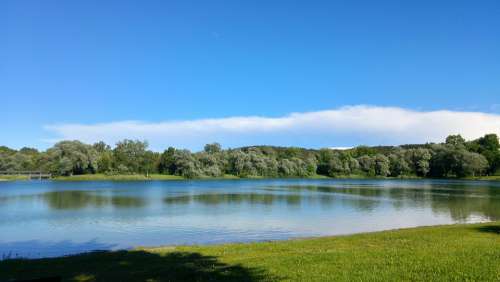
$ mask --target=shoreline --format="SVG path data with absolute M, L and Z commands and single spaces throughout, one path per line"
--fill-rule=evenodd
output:
M 460 280 L 491 281 L 500 278 L 500 221 L 482 223 L 427 226 L 343 235 L 314 237 L 247 243 L 231 243 L 211 245 L 191 245 L 148 247 L 140 247 L 130 250 L 93 252 L 54 258 L 32 259 L 12 259 L 0 261 L 0 279 L 24 279 L 61 275 L 64 281 L 68 280 L 91 281 L 97 280 L 142 281 L 149 279 L 162 281 L 175 280 L 187 281 L 191 280 L 236 281 L 277 281 L 281 280 L 296 281 L 323 281 L 335 276 L 341 280 L 416 280 L 421 281 Z M 258 274 L 259 279 L 242 279 L 251 277 L 256 278 Z
M 290 179 L 319 180 L 373 180 L 447 180 L 470 181 L 500 181 L 500 176 L 487 176 L 477 177 L 455 178 L 435 178 L 410 176 L 406 177 L 373 177 L 358 175 L 354 175 L 335 177 L 321 175 L 317 175 L 309 177 L 241 177 L 233 175 L 226 175 L 219 177 L 211 177 L 189 178 L 176 175 L 152 174 L 147 177 L 141 174 L 132 174 L 128 175 L 124 174 L 120 175 L 90 174 L 83 174 L 85 175 L 63 176 L 59 176 L 49 179 L 51 181 L 65 181 L 69 182 L 73 181 L 77 182 L 82 181 L 186 181 L 209 180 L 271 180 Z M 29 180 L 27 176 L 17 175 L 11 176 L 0 176 L 0 181 L 4 182 L 9 181 L 27 181 Z

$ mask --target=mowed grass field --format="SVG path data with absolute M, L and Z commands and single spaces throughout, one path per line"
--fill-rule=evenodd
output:
M 30 260 L 15 259 L 0 262 L 0 281 L 40 277 L 61 276 L 64 281 L 500 281 L 500 222 L 482 224 L 424 227 L 353 235 L 269 242 L 204 246 L 186 246 L 139 249 L 128 251 L 106 252 L 97 252 L 58 258 Z
M 264 177 L 244 177 L 242 178 L 234 175 L 226 174 L 222 176 L 218 177 L 200 177 L 191 179 L 176 175 L 156 174 L 150 174 L 147 176 L 142 174 L 118 175 L 94 174 L 82 174 L 84 175 L 63 176 L 59 176 L 52 178 L 52 180 L 61 181 L 136 181 L 159 180 L 217 180 L 256 179 L 269 179 Z M 303 179 L 331 179 L 330 177 L 319 175 L 315 175 Z M 285 178 L 275 178 L 278 179 L 287 179 Z
M 24 180 L 28 180 L 28 176 L 16 175 L 0 175 L 0 181 L 9 181 Z
M 87 174 L 67 176 L 56 176 L 50 179 L 52 180 L 61 181 L 137 181 L 160 180 L 222 180 L 227 179 L 231 180 L 240 179 L 271 179 L 266 177 L 256 176 L 241 177 L 228 174 L 218 177 L 200 177 L 192 179 L 189 179 L 182 176 L 162 174 L 150 174 L 147 176 L 143 174 L 125 174 L 109 175 L 100 173 L 98 174 Z M 354 175 L 332 177 L 321 175 L 315 175 L 307 177 L 302 177 L 302 179 L 426 179 L 414 176 L 394 177 L 372 177 L 364 175 Z M 449 179 L 462 180 L 475 180 L 496 181 L 500 181 L 500 176 L 483 176 L 479 177 L 453 178 Z M 28 180 L 28 177 L 23 175 L 0 175 L 0 181 Z M 277 179 L 298 179 L 293 177 L 288 178 L 274 178 Z
M 181 180 L 186 179 L 180 176 L 171 175 L 155 174 L 151 174 L 147 177 L 142 174 L 118 175 L 94 174 L 82 174 L 84 175 L 62 176 L 58 176 L 52 179 L 54 180 L 63 181 L 135 181 L 158 180 Z

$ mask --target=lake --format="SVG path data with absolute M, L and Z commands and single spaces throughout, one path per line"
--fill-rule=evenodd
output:
M 144 246 L 260 241 L 302 237 L 344 234 L 429 225 L 479 222 L 500 219 L 500 182 L 433 180 L 348 180 L 269 179 L 263 180 L 203 180 L 181 181 L 115 182 L 106 181 L 84 182 L 33 181 L 0 182 L 0 258 L 25 257 L 31 258 L 56 256 L 95 250 L 113 250 Z

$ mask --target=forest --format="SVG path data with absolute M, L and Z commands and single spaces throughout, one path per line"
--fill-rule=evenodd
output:
M 467 141 L 459 135 L 449 135 L 443 143 L 434 143 L 393 146 L 360 146 L 345 150 L 327 149 L 307 149 L 295 147 L 255 146 L 232 149 L 223 149 L 219 143 L 206 144 L 203 151 L 197 152 L 170 147 L 162 152 L 149 151 L 147 141 L 131 140 L 127 139 L 119 142 L 113 147 L 103 142 L 92 144 L 86 144 L 79 141 L 61 141 L 45 151 L 25 147 L 19 150 L 12 149 L 4 146 L 0 146 L 0 171 L 8 172 L 23 171 L 41 171 L 51 173 L 56 176 L 65 176 L 101 173 L 111 175 L 136 174 L 161 174 L 182 176 L 186 178 L 221 177 L 231 175 L 244 178 L 249 177 L 312 177 L 318 175 L 333 177 L 427 177 L 435 178 L 452 177 L 458 178 L 500 174 L 500 148 L 498 136 L 494 134 L 488 134 L 475 140 Z

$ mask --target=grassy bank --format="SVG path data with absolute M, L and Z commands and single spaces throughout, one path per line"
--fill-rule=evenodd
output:
M 121 175 L 92 174 L 83 174 L 85 175 L 61 176 L 53 178 L 53 180 L 64 181 L 100 181 L 104 180 L 113 181 L 134 181 L 157 180 L 181 180 L 185 178 L 179 176 L 171 175 L 155 174 L 151 174 L 147 177 L 141 174 Z
M 488 176 L 474 177 L 466 178 L 472 180 L 476 180 L 493 181 L 500 181 L 500 176 L 498 175 L 494 175 L 496 176 Z
M 186 180 L 188 179 L 181 176 L 174 175 L 156 174 L 151 174 L 147 177 L 141 174 L 123 175 L 117 175 L 95 174 L 86 174 L 84 175 L 60 176 L 53 178 L 53 180 L 64 181 L 97 181 L 101 180 L 118 181 L 134 181 L 157 180 Z M 264 177 L 247 177 L 243 178 L 233 175 L 227 174 L 220 177 L 207 177 L 195 178 L 197 179 L 212 180 L 235 179 L 267 179 Z M 308 179 L 329 179 L 330 177 L 319 175 L 308 177 Z
M 28 176 L 18 175 L 1 175 L 0 177 L 0 181 L 7 181 L 24 180 L 28 180 Z
M 128 174 L 118 175 L 96 174 L 83 174 L 85 175 L 62 176 L 53 177 L 52 180 L 61 181 L 137 181 L 160 180 L 188 180 L 187 178 L 175 175 L 155 174 L 151 174 L 147 177 L 142 174 Z M 345 175 L 333 177 L 322 175 L 315 175 L 307 177 L 303 177 L 302 179 L 376 179 L 381 180 L 414 179 L 434 179 L 432 178 L 425 178 L 414 176 L 392 177 L 387 177 L 377 176 L 377 177 L 355 174 L 350 175 Z M 235 179 L 270 179 L 269 177 L 255 176 L 241 177 L 234 175 L 227 174 L 220 177 L 208 177 L 194 178 L 197 179 L 212 180 Z M 455 178 L 445 178 L 443 179 L 464 180 L 475 180 L 496 181 L 500 181 L 500 176 L 483 176 L 481 177 Z M 0 176 L 0 181 L 28 180 L 28 176 L 16 175 L 9 175 L 5 176 Z M 275 178 L 278 179 L 294 179 L 292 178 Z
M 65 281 L 452 281 L 500 281 L 500 222 L 482 224 L 427 227 L 343 236 L 260 243 L 207 246 L 192 246 L 168 247 L 128 251 L 92 253 L 60 258 L 32 260 L 11 260 L 0 262 L 0 280 L 61 275 Z

